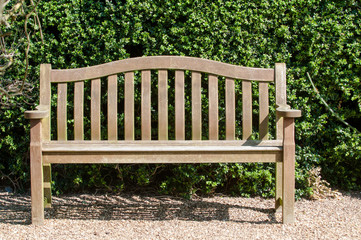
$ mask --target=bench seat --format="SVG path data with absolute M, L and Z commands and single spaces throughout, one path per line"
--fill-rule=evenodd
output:
M 199 141 L 181 141 L 177 140 L 171 141 L 153 141 L 115 141 L 111 142 L 107 141 L 53 141 L 43 143 L 42 147 L 44 163 L 56 163 L 60 164 L 77 163 L 190 163 L 196 161 L 198 163 L 205 163 L 246 162 L 282 162 L 282 141 L 278 140 L 256 141 L 249 140 Z

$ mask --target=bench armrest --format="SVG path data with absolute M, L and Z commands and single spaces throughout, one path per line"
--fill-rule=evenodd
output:
M 277 115 L 278 113 L 280 117 L 291 118 L 296 118 L 301 117 L 301 110 L 299 110 L 291 109 L 289 105 L 278 105 L 276 109 Z
M 41 119 L 45 118 L 49 116 L 49 110 L 48 106 L 42 105 L 40 105 L 36 107 L 36 110 L 31 110 L 25 111 L 24 116 L 27 119 Z

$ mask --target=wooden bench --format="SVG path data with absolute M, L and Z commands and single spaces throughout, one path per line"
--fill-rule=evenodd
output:
M 300 110 L 292 110 L 286 104 L 286 66 L 282 63 L 276 63 L 274 69 L 251 68 L 191 57 L 169 56 L 153 56 L 127 59 L 79 69 L 52 69 L 50 64 L 41 64 L 40 69 L 40 103 L 36 110 L 26 111 L 24 116 L 29 119 L 31 124 L 30 137 L 31 190 L 32 224 L 40 224 L 44 223 L 44 207 L 51 205 L 51 164 L 102 163 L 216 163 L 271 162 L 276 163 L 276 210 L 282 207 L 283 224 L 294 222 L 295 154 L 294 129 L 294 118 L 302 116 Z M 141 140 L 134 140 L 135 125 L 134 94 L 134 74 L 141 77 Z M 269 84 L 275 84 L 276 114 L 276 140 L 268 140 L 269 108 Z M 151 98 L 152 76 L 157 78 L 157 93 L 158 135 L 156 140 L 152 140 L 151 111 Z M 259 91 L 259 140 L 252 140 L 252 89 L 255 85 Z M 218 87 L 220 81 L 225 85 L 225 140 L 219 140 L 219 110 Z M 208 140 L 202 139 L 202 80 L 207 81 L 208 103 Z M 85 83 L 90 85 L 90 121 L 91 137 L 84 141 L 84 99 Z M 235 83 L 241 82 L 242 118 L 242 136 L 240 140 L 236 134 L 236 104 Z M 190 100 L 191 104 L 191 124 L 192 139 L 186 139 L 185 106 L 185 81 L 191 88 Z M 74 110 L 74 139 L 68 140 L 67 117 L 68 88 L 72 90 Z M 51 96 L 52 83 L 57 87 L 56 128 L 57 139 L 51 139 Z M 168 103 L 175 107 L 175 139 L 168 140 Z M 102 81 L 106 81 L 106 104 L 107 123 L 101 124 Z M 118 113 L 119 95 L 124 90 L 124 113 Z M 174 102 L 168 101 L 168 89 L 172 85 L 175 89 Z M 124 125 L 124 139 L 118 139 L 118 127 Z M 102 140 L 101 129 L 105 124 L 107 129 L 107 138 Z M 119 78 L 124 78 L 124 85 L 117 84 Z M 124 122 L 118 121 L 120 114 L 124 114 Z M 174 80 L 168 85 L 169 78 Z M 258 84 L 252 84 L 255 80 Z

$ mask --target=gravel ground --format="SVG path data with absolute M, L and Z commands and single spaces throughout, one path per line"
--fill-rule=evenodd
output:
M 0 191 L 0 239 L 135 239 L 361 239 L 361 192 L 356 192 L 340 195 L 337 199 L 309 200 L 303 200 L 296 202 L 296 223 L 285 225 L 281 224 L 281 213 L 273 210 L 274 203 L 272 199 L 217 196 L 206 198 L 196 197 L 190 200 L 173 197 L 148 194 L 149 195 L 92 195 L 88 194 L 66 195 L 53 198 L 53 208 L 46 210 L 45 226 L 30 226 L 30 197 L 26 195 L 16 195 Z

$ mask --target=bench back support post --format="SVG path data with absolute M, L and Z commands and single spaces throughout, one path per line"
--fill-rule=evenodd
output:
M 41 64 L 40 67 L 40 105 L 48 106 L 49 110 L 51 107 L 51 71 L 52 69 L 51 64 Z M 50 208 L 52 196 L 51 191 L 51 165 L 47 164 L 43 169 L 45 178 L 44 179 L 44 191 L 46 202 L 45 206 Z M 42 136 L 42 141 L 50 141 L 50 130 L 51 126 L 50 115 L 49 113 L 49 117 L 41 120 Z
M 286 89 L 286 63 L 275 63 L 275 78 L 276 100 L 276 105 L 286 104 L 287 100 Z M 282 168 L 283 164 L 281 161 L 276 163 L 275 177 L 276 181 L 275 182 L 275 207 L 276 211 L 281 208 L 282 198 L 282 191 L 283 193 L 282 184 L 283 179 L 282 174 L 283 170 Z M 276 118 L 276 140 L 283 140 L 283 119 L 277 113 Z

